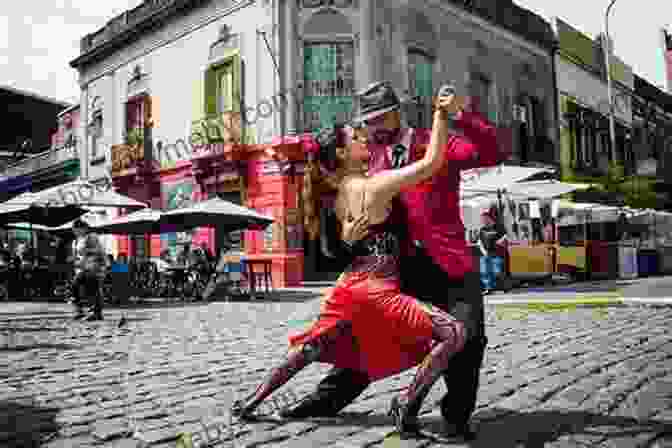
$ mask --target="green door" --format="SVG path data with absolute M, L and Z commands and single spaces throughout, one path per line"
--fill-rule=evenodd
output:
M 354 49 L 352 43 L 314 43 L 305 45 L 304 54 L 304 84 L 305 88 L 304 103 L 304 130 L 309 132 L 333 125 L 338 122 L 343 123 L 352 119 L 353 109 L 354 83 Z

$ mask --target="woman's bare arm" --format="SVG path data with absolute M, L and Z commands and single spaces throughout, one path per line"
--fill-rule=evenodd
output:
M 432 131 L 430 142 L 423 158 L 405 167 L 398 169 L 382 171 L 368 179 L 366 187 L 367 196 L 366 200 L 367 204 L 385 203 L 395 197 L 405 187 L 414 185 L 428 179 L 440 171 L 445 160 L 445 153 L 444 148 L 447 143 L 448 129 L 447 114 L 439 109 L 434 115 Z

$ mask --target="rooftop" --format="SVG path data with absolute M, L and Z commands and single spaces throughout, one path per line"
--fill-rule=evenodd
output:
M 208 0 L 145 0 L 140 5 L 113 18 L 102 28 L 96 32 L 85 35 L 80 41 L 80 55 L 69 63 L 71 67 L 76 68 L 103 59 L 112 52 L 123 47 L 143 34 L 159 27 L 172 17 L 201 5 Z M 550 50 L 555 47 L 555 37 L 551 27 L 543 18 L 517 5 L 510 0 L 444 0 L 497 25 L 521 36 L 531 42 Z
M 53 104 L 59 106 L 66 107 L 72 107 L 73 105 L 69 103 L 54 99 L 49 97 L 19 89 L 9 86 L 0 85 L 0 92 L 4 91 L 8 93 L 20 96 L 28 97 L 42 102 Z

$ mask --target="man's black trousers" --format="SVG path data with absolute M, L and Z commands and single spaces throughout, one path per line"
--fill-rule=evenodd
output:
M 402 291 L 437 306 L 459 319 L 466 322 L 470 336 L 463 351 L 454 356 L 444 377 L 448 391 L 441 401 L 441 413 L 448 422 L 460 426 L 466 425 L 475 409 L 481 367 L 487 342 L 485 334 L 483 300 L 478 272 L 470 272 L 462 279 L 452 279 L 419 248 L 417 255 L 402 258 L 400 268 L 402 275 Z M 348 369 L 333 368 L 319 384 L 317 390 L 303 400 L 295 407 L 287 409 L 286 414 L 295 418 L 334 415 L 356 399 L 370 384 L 368 377 L 364 373 Z
M 101 291 L 101 286 L 99 277 L 93 273 L 84 271 L 77 274 L 73 281 L 73 286 L 72 290 L 74 298 L 74 305 L 78 312 L 82 312 L 83 308 L 86 303 L 90 304 L 94 315 L 99 316 L 102 314 L 103 302 Z

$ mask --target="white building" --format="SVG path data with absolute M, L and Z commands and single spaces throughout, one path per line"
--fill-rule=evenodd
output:
M 150 98 L 154 124 L 152 139 L 155 147 L 160 140 L 164 146 L 180 139 L 189 140 L 193 122 L 216 112 L 246 110 L 249 123 L 247 138 L 259 142 L 269 141 L 273 135 L 311 128 L 334 119 L 346 119 L 352 110 L 352 92 L 375 80 L 390 79 L 403 94 L 427 96 L 448 80 L 480 97 L 486 114 L 499 123 L 512 126 L 515 147 L 519 147 L 522 133 L 530 137 L 527 154 L 516 151 L 517 156 L 533 161 L 539 150 L 547 152 L 553 148 L 555 121 L 550 27 L 537 16 L 510 3 L 497 2 L 496 6 L 478 5 L 468 10 L 457 1 L 426 1 L 410 4 L 398 1 L 364 0 L 167 1 L 144 1 L 140 6 L 111 20 L 102 30 L 82 38 L 82 54 L 70 64 L 80 72 L 83 122 L 87 127 L 85 165 L 92 180 L 110 170 L 109 145 L 123 143 L 127 128 L 144 124 L 137 118 L 144 94 Z M 513 119 L 529 120 L 537 120 L 521 133 Z M 289 106 L 281 108 L 278 93 L 289 91 Z M 552 142 L 543 149 L 539 136 Z

